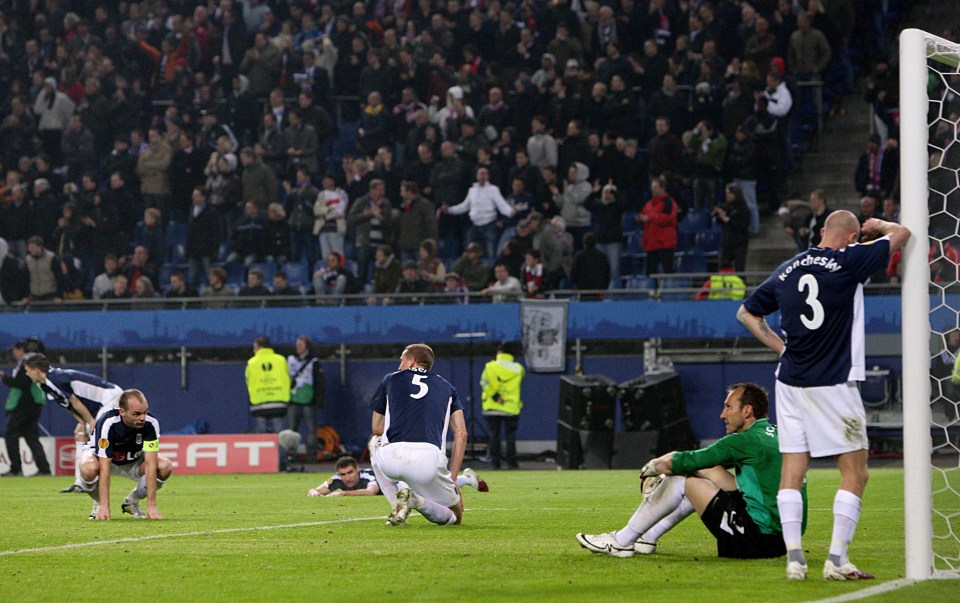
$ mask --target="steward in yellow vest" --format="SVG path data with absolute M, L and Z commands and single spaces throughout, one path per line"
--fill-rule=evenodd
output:
M 287 359 L 273 350 L 269 338 L 262 336 L 256 339 L 253 346 L 254 354 L 247 364 L 245 374 L 251 409 L 251 414 L 255 420 L 255 429 L 257 433 L 278 433 L 282 427 L 282 419 L 286 414 L 291 390 Z
M 509 468 L 517 468 L 516 451 L 516 433 L 519 414 L 523 404 L 521 398 L 521 386 L 525 371 L 523 366 L 514 361 L 510 342 L 503 342 L 498 347 L 496 359 L 487 363 L 482 374 L 480 383 L 481 387 L 482 410 L 489 426 L 489 455 L 495 468 L 500 468 L 500 431 L 503 426 L 506 443 L 506 461 Z

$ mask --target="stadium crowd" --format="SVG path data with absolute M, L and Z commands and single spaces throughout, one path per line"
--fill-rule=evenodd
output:
M 476 291 L 498 300 L 565 287 L 600 289 L 621 285 L 621 258 L 647 258 L 646 272 L 673 272 L 676 251 L 690 243 L 680 225 L 691 214 L 697 229 L 718 231 L 720 261 L 741 270 L 750 236 L 759 233 L 759 212 L 776 209 L 795 154 L 816 130 L 818 89 L 826 111 L 840 110 L 857 74 L 885 52 L 880 3 L 845 0 L 613 0 L 477 0 L 335 1 L 292 0 L 96 2 L 25 0 L 0 2 L 0 202 L 0 292 L 7 303 L 84 299 L 245 295 Z M 895 92 L 873 98 L 886 108 Z

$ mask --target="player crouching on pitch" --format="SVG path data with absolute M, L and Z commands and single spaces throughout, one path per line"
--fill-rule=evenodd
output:
M 769 403 L 766 390 L 750 382 L 730 385 L 720 418 L 725 422 L 727 435 L 707 448 L 684 452 L 671 452 L 646 464 L 640 474 L 644 500 L 622 530 L 597 535 L 577 534 L 576 538 L 582 547 L 594 552 L 620 557 L 654 553 L 659 538 L 695 511 L 717 541 L 718 556 L 733 558 L 774 558 L 785 554 L 776 497 L 780 480 L 781 458 L 778 448 L 777 427 L 770 424 L 767 418 Z M 736 478 L 728 470 L 729 466 L 735 468 Z
M 109 492 L 111 475 L 120 475 L 139 483 L 122 502 L 122 511 L 137 518 L 164 519 L 157 507 L 156 492 L 172 474 L 172 464 L 167 458 L 159 455 L 159 423 L 148 411 L 148 403 L 143 393 L 135 388 L 123 391 L 119 401 L 119 407 L 104 414 L 98 419 L 89 445 L 81 461 L 82 489 L 95 500 L 89 519 L 110 520 Z M 147 498 L 147 511 L 145 515 L 141 510 L 138 501 Z
M 461 523 L 463 508 L 461 493 L 451 476 L 456 476 L 462 464 L 467 438 L 463 409 L 454 387 L 439 375 L 431 371 L 435 358 L 432 349 L 425 344 L 413 344 L 406 347 L 401 355 L 399 369 L 385 377 L 371 400 L 372 419 L 371 462 L 379 486 L 393 509 L 387 520 L 390 525 L 404 525 L 411 510 L 415 509 L 431 522 L 440 525 Z M 448 427 L 452 431 L 454 441 L 449 466 L 446 455 L 446 436 Z

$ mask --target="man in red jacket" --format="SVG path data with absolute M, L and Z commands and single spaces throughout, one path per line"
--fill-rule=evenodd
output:
M 644 225 L 642 239 L 643 250 L 647 253 L 646 272 L 648 276 L 657 273 L 672 273 L 674 269 L 674 255 L 677 244 L 677 202 L 666 192 L 666 184 L 662 177 L 655 177 L 650 179 L 652 197 L 636 216 L 636 220 Z

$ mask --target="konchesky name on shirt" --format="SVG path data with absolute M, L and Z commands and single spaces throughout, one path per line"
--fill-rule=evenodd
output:
M 835 272 L 842 269 L 842 265 L 838 264 L 834 258 L 823 256 L 812 256 L 808 255 L 800 259 L 795 260 L 787 266 L 778 276 L 779 280 L 783 281 L 796 269 L 800 267 L 819 266 L 830 272 Z

